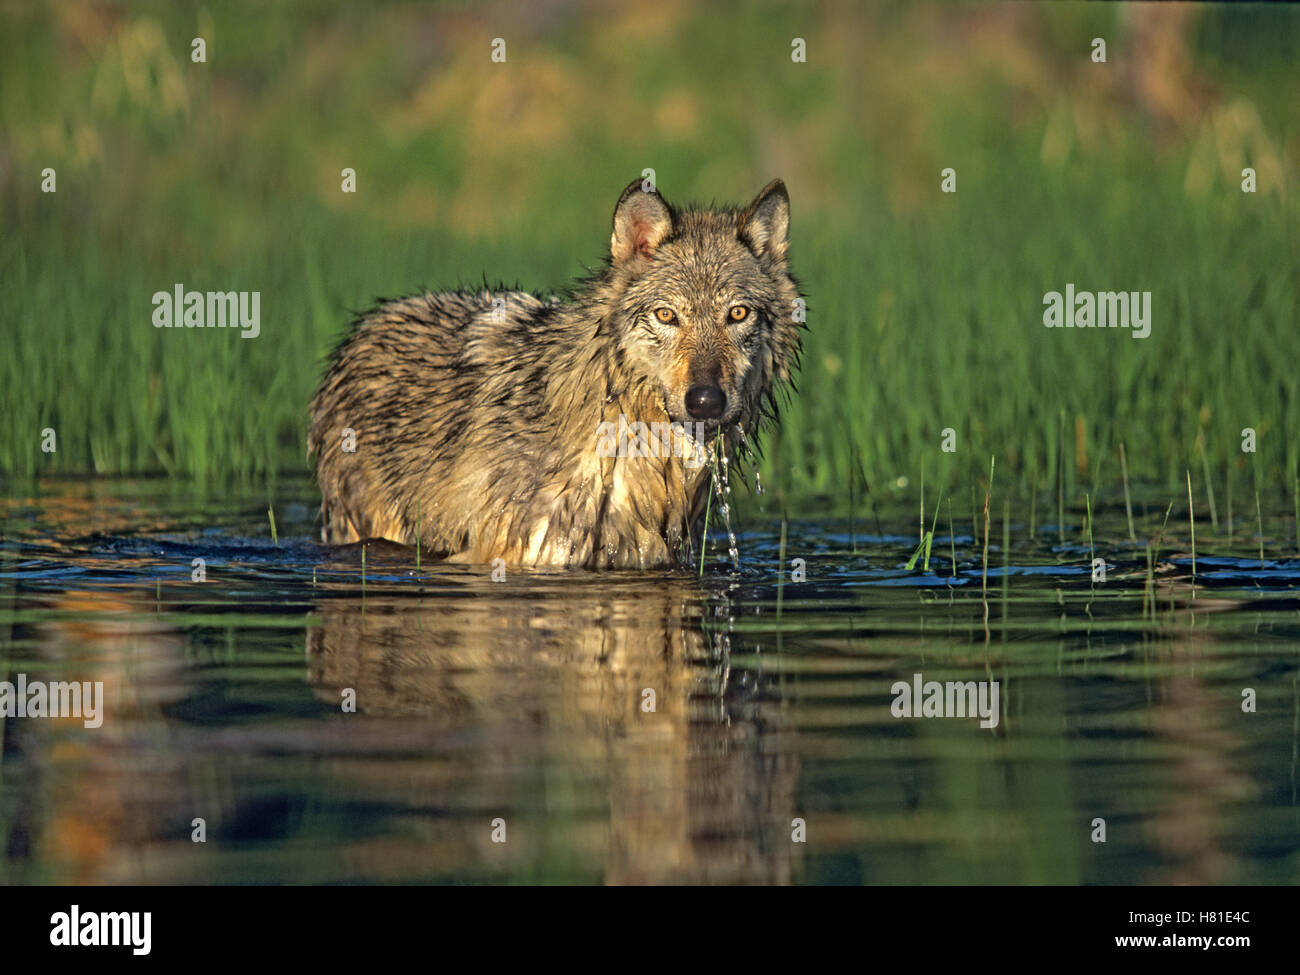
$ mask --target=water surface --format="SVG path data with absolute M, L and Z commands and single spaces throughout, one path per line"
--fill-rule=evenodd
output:
M 740 572 L 731 569 L 722 532 L 703 573 L 509 573 L 503 582 L 476 568 L 433 565 L 397 545 L 328 549 L 314 541 L 312 485 L 282 483 L 273 496 L 279 543 L 272 543 L 264 493 L 204 498 L 161 481 L 60 481 L 0 500 L 0 668 L 10 679 L 103 681 L 107 700 L 102 728 L 64 719 L 4 718 L 0 761 L 0 880 L 10 883 L 459 882 L 699 883 L 1294 883 L 1300 870 L 1297 745 L 1300 729 L 1300 573 L 1289 519 L 1265 525 L 1265 559 L 1240 525 L 1231 540 L 1201 525 L 1194 593 L 1190 557 L 1168 538 L 1148 578 L 1145 543 L 1159 534 L 1163 505 L 1138 519 L 1138 544 L 1130 543 L 1122 511 L 1099 513 L 1093 540 L 1016 520 L 993 519 L 987 574 L 969 516 L 935 541 L 928 572 L 904 567 L 916 544 L 915 520 L 886 512 L 883 529 L 845 520 L 791 520 L 781 577 L 779 517 L 758 498 L 736 506 Z M 999 682 L 999 713 L 992 729 L 972 717 L 896 718 L 894 683 L 922 680 Z M 1106 582 L 1092 580 L 1091 557 L 1107 559 Z M 791 580 L 792 559 L 805 560 L 805 581 Z M 194 820 L 204 820 L 206 843 L 193 842 Z M 196 557 L 205 561 L 206 582 L 193 581 Z

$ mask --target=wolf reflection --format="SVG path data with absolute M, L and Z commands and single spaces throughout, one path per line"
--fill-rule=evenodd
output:
M 321 698 L 339 706 L 346 688 L 355 689 L 357 714 L 346 719 L 415 718 L 451 744 L 431 762 L 430 774 L 412 777 L 408 766 L 347 770 L 381 793 L 400 792 L 401 802 L 456 812 L 431 823 L 425 855 L 436 874 L 452 876 L 521 868 L 549 842 L 578 852 L 611 883 L 678 882 L 790 882 L 803 846 L 792 841 L 798 767 L 790 729 L 751 671 L 743 683 L 730 669 L 728 635 L 708 635 L 697 588 L 685 579 L 577 580 L 569 574 L 548 587 L 531 578 L 525 588 L 466 577 L 461 590 L 422 598 L 326 599 L 316 606 L 320 624 L 308 631 L 308 676 Z M 578 776 L 564 808 L 552 809 L 551 788 L 529 794 L 542 766 Z M 507 844 L 490 842 L 490 822 L 499 815 L 507 824 Z

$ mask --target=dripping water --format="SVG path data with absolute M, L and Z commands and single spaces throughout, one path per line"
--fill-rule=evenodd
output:
M 757 468 L 757 452 L 751 444 L 746 435 L 742 425 L 737 422 L 736 429 L 750 461 L 754 466 L 755 493 L 761 497 L 765 492 L 761 480 L 761 475 Z
M 731 488 L 729 482 L 729 460 L 724 439 L 719 437 L 714 448 L 711 452 L 713 456 L 713 475 L 712 482 L 718 504 L 718 509 L 727 533 L 729 544 L 728 554 L 735 569 L 739 571 L 739 556 L 737 542 L 730 519 L 730 504 Z

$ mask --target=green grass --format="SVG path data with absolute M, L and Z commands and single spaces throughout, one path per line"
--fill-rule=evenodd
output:
M 110 21 L 37 7 L 6 11 L 0 85 L 0 326 L 3 332 L 0 474 L 162 472 L 213 485 L 305 470 L 306 406 L 326 355 L 354 312 L 380 296 L 499 280 L 539 291 L 559 287 L 603 258 L 613 200 L 631 177 L 651 165 L 668 199 L 747 200 L 774 174 L 786 178 L 793 199 L 792 260 L 809 296 L 809 331 L 800 386 L 761 470 L 776 499 L 846 495 L 858 468 L 872 490 L 896 491 L 929 454 L 932 483 L 961 497 L 989 455 L 1021 491 L 1061 479 L 1067 498 L 1120 483 L 1119 444 L 1132 479 L 1176 489 L 1190 466 L 1288 501 L 1300 455 L 1300 259 L 1295 248 L 1299 13 L 1205 9 L 1188 37 L 1201 115 L 1162 130 L 1124 93 L 1125 35 L 1116 8 L 1056 4 L 1022 11 L 1020 26 L 943 41 L 967 15 L 952 5 L 819 12 L 763 3 L 714 17 L 650 3 L 613 15 L 495 22 L 463 9 L 211 6 L 211 14 L 146 3 Z M 150 296 L 179 282 L 190 288 L 261 291 L 261 337 L 152 328 Z M 1082 289 L 1152 291 L 1151 338 L 1135 341 L 1124 330 L 1045 330 L 1041 296 L 1070 282 Z M 1247 160 L 1261 169 L 1260 192 L 1241 194 L 1237 169 Z M 1087 63 L 1088 38 L 1108 35 L 1112 65 Z M 209 64 L 189 63 L 189 39 L 209 37 Z M 792 36 L 809 39 L 809 63 L 789 62 Z M 338 192 L 342 167 L 357 168 L 359 193 Z M 508 63 L 488 61 L 492 37 L 507 37 Z M 58 169 L 58 193 L 38 192 L 43 167 Z M 957 169 L 958 193 L 939 193 L 941 169 Z M 1241 453 L 1242 428 L 1258 431 L 1258 453 Z M 40 452 L 43 428 L 57 430 L 57 453 Z M 957 430 L 957 452 L 938 449 L 945 427 Z

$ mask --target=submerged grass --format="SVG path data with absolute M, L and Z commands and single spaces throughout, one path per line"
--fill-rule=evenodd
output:
M 1191 545 L 1192 598 L 1195 599 L 1196 593 L 1196 549 L 1194 507 L 1189 469 L 1186 473 L 1189 509 L 1188 514 L 1189 529 Z

